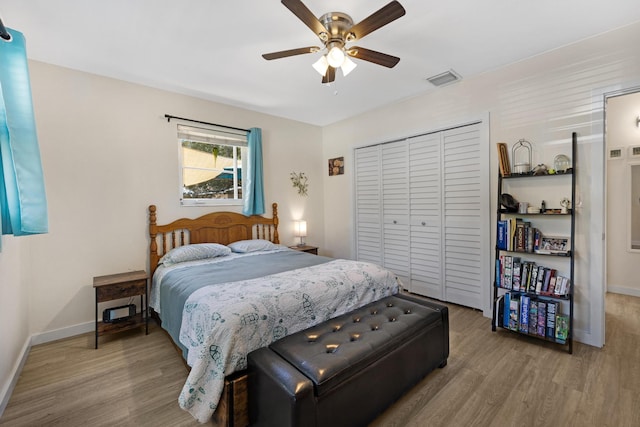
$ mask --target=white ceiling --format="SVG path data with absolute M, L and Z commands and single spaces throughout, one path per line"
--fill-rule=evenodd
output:
M 359 46 L 401 57 L 400 63 L 392 69 L 357 60 L 358 66 L 346 79 L 339 71 L 332 86 L 322 85 L 320 76 L 311 66 L 320 53 L 267 61 L 260 56 L 264 53 L 320 44 L 316 36 L 277 0 L 109 0 L 0 0 L 0 16 L 6 26 L 21 31 L 26 36 L 28 55 L 31 59 L 190 95 L 321 126 L 326 125 L 399 100 L 436 90 L 425 78 L 452 68 L 465 79 L 640 20 L 640 6 L 633 0 L 457 0 L 453 1 L 399 0 L 406 10 L 406 15 L 356 42 Z M 302 0 L 316 16 L 333 11 L 348 13 L 357 23 L 391 0 Z

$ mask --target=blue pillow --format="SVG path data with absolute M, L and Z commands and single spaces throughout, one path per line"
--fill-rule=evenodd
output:
M 251 240 L 244 240 L 233 242 L 228 245 L 231 250 L 236 253 L 245 253 L 257 251 L 266 251 L 278 249 L 280 245 L 277 245 L 267 240 L 259 239 L 255 239 Z
M 229 255 L 231 251 L 230 247 L 215 243 L 202 243 L 183 246 L 172 249 L 168 252 L 160 259 L 159 264 L 162 264 L 166 266 L 183 262 L 212 258 Z

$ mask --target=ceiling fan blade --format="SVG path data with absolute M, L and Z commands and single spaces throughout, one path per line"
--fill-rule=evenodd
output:
M 320 34 L 325 33 L 326 35 L 327 30 L 324 26 L 312 12 L 299 0 L 281 0 L 282 4 L 286 7 L 295 15 L 317 35 L 320 37 Z
M 335 79 L 336 69 L 333 67 L 329 66 L 326 73 L 325 74 L 322 79 L 322 83 L 324 84 L 333 82 Z
M 276 59 L 298 55 L 318 52 L 321 49 L 317 47 L 306 47 L 294 49 L 263 54 L 262 57 L 267 60 L 271 60 Z
M 352 40 L 360 39 L 372 32 L 405 15 L 406 12 L 402 5 L 397 1 L 393 1 L 372 14 L 360 22 L 351 27 L 349 33 L 353 34 Z
M 364 48 L 360 47 L 351 47 L 347 52 L 348 56 L 370 62 L 390 68 L 393 68 L 400 60 L 400 58 L 379 52 Z

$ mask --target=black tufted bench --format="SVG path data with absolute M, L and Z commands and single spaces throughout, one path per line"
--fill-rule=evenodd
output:
M 445 367 L 449 353 L 448 307 L 403 295 L 388 297 L 346 314 L 281 339 L 248 355 L 249 379 L 249 407 L 251 424 L 262 426 L 332 426 L 363 426 L 367 424 L 436 367 Z

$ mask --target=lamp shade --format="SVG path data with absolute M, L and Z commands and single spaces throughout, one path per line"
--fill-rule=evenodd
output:
M 357 64 L 351 60 L 350 60 L 348 56 L 345 56 L 345 58 L 341 67 L 342 72 L 345 77 L 352 71 L 356 68 Z
M 298 237 L 306 237 L 307 235 L 307 222 L 304 220 L 297 220 L 299 221 L 295 221 L 295 236 Z
M 325 56 L 323 54 L 312 66 L 320 75 L 324 76 L 326 73 L 329 66 L 329 65 Z

